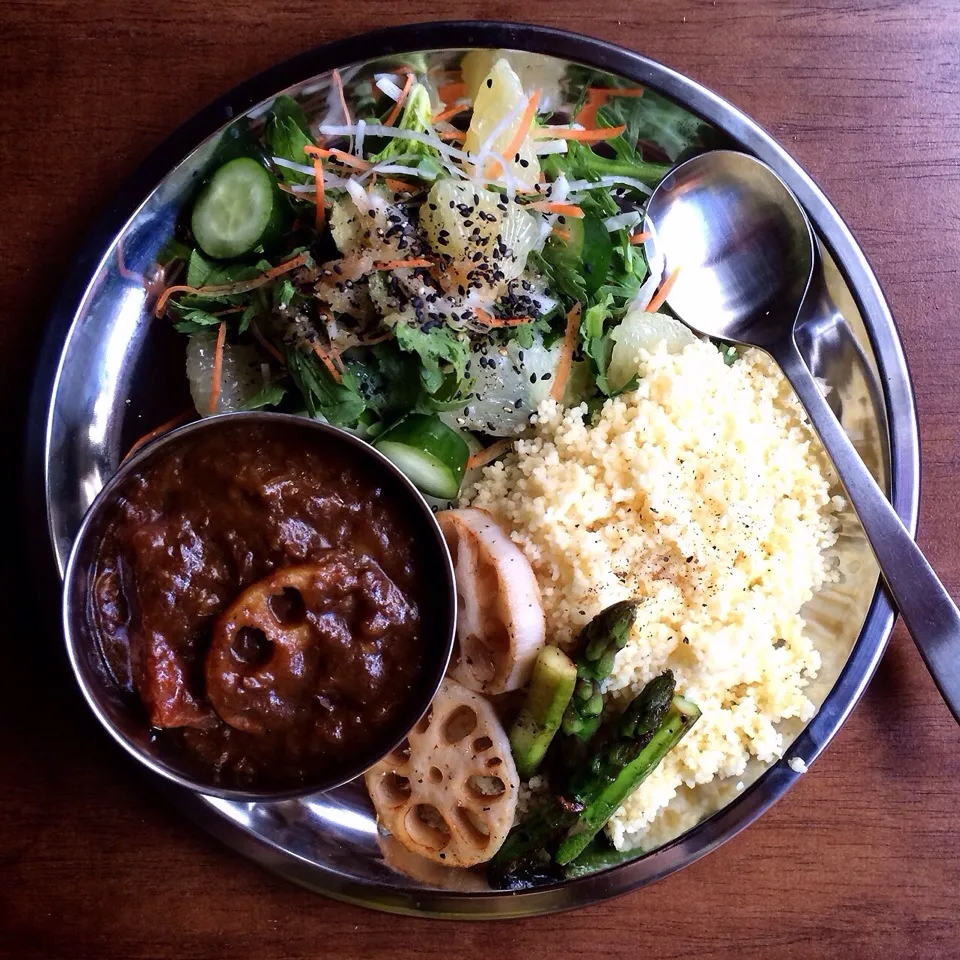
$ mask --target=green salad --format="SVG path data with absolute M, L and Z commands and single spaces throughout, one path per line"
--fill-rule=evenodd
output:
M 162 260 L 170 282 L 154 309 L 186 337 L 187 373 L 199 415 L 262 407 L 296 412 L 356 431 L 397 463 L 424 493 L 444 501 L 457 497 L 466 470 L 492 459 L 526 429 L 535 410 L 547 399 L 592 407 L 636 384 L 639 351 L 664 341 L 682 348 L 693 335 L 659 309 L 669 285 L 643 210 L 646 199 L 676 160 L 700 147 L 706 130 L 696 119 L 649 91 L 624 86 L 614 78 L 578 69 L 561 70 L 548 58 L 503 51 L 474 51 L 453 71 L 429 74 L 406 62 L 390 73 L 344 84 L 336 71 L 315 117 L 283 95 L 259 118 L 228 129 Z

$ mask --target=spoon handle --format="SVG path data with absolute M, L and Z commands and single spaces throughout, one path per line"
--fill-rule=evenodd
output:
M 864 529 L 883 576 L 905 623 L 954 718 L 960 723 L 960 612 L 868 470 L 826 401 L 801 356 L 793 339 L 789 337 L 769 349 L 796 392 L 833 463 L 839 477 Z

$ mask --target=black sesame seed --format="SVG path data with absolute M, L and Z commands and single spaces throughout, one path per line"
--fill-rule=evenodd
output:
M 544 381 L 550 380 L 552 375 L 550 372 L 547 372 L 542 375 L 540 379 Z
M 492 88 L 493 84 L 493 82 L 492 78 L 488 78 L 486 82 L 486 84 L 488 88 Z
M 525 159 L 519 158 L 519 154 L 518 157 L 519 163 L 522 168 L 529 168 L 529 161 Z
M 523 402 L 522 398 L 518 398 L 515 402 L 514 405 L 514 409 L 519 409 L 523 406 Z
M 536 374 L 531 374 L 529 379 L 531 384 L 535 384 L 537 380 L 537 378 Z

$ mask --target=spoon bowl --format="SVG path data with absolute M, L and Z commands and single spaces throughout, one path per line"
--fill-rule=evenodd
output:
M 676 167 L 659 185 L 648 202 L 647 217 L 655 228 L 645 247 L 648 263 L 663 255 L 666 277 L 677 273 L 668 298 L 669 307 L 688 325 L 700 333 L 727 340 L 765 346 L 791 330 L 808 288 L 815 264 L 815 244 L 807 219 L 792 193 L 769 167 L 752 157 L 735 151 L 715 151 L 697 156 Z

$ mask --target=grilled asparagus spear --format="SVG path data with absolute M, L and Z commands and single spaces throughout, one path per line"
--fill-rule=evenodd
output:
M 573 656 L 577 669 L 578 682 L 563 717 L 562 728 L 564 733 L 577 737 L 584 742 L 590 740 L 600 725 L 603 706 L 603 696 L 599 686 L 612 672 L 616 654 L 627 642 L 639 603 L 631 600 L 618 602 L 601 611 L 582 629 L 577 639 Z
M 583 804 L 583 809 L 553 855 L 556 862 L 564 866 L 574 860 L 632 792 L 638 787 L 689 730 L 700 716 L 700 709 L 684 697 L 671 695 L 673 683 L 670 675 L 670 697 L 657 723 L 651 726 L 650 719 L 663 709 L 664 676 L 652 681 L 628 709 L 613 740 L 603 749 L 577 786 L 577 795 Z M 637 703 L 647 699 L 647 705 Z
M 676 696 L 673 674 L 668 671 L 649 683 L 629 705 L 619 719 L 612 738 L 597 750 L 571 781 L 563 796 L 556 796 L 514 828 L 501 848 L 490 862 L 490 882 L 494 887 L 518 889 L 558 879 L 557 865 L 563 866 L 575 860 L 631 792 L 635 790 L 690 728 L 700 715 L 699 708 L 683 698 Z
M 539 652 L 534 664 L 532 676 L 524 704 L 509 733 L 512 755 L 521 779 L 528 779 L 538 768 L 550 743 L 560 726 L 564 712 L 572 696 L 577 679 L 577 671 L 572 661 L 558 648 L 546 645 Z

